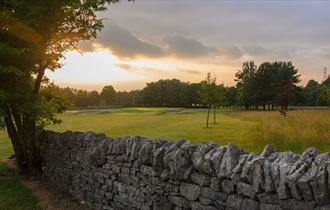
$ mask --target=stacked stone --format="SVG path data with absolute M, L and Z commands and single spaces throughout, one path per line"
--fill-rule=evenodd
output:
M 107 209 L 176 210 L 190 209 L 195 210 L 275 210 L 286 209 L 291 210 L 330 209 L 329 200 L 330 153 L 317 154 L 316 150 L 312 148 L 308 149 L 300 156 L 291 152 L 276 153 L 269 144 L 261 154 L 249 153 L 232 144 L 220 147 L 213 143 L 207 142 L 196 145 L 184 140 L 173 142 L 162 140 L 151 141 L 141 137 L 124 137 L 112 139 L 89 132 L 85 133 L 73 132 L 57 133 L 50 131 L 42 131 L 39 135 L 40 143 L 44 165 L 44 176 L 57 186 L 70 193 L 79 200 L 88 204 L 95 209 Z

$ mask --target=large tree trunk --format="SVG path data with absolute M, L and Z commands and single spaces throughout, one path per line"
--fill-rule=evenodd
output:
M 36 130 L 35 121 L 29 117 L 24 115 L 20 113 L 15 112 L 8 104 L 5 111 L 5 120 L 8 134 L 11 140 L 15 154 L 18 170 L 20 174 L 31 174 L 38 173 L 41 168 L 41 161 L 40 154 L 39 150 L 37 146 L 36 135 Z

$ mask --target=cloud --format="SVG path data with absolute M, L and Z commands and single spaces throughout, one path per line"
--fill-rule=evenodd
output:
M 166 36 L 163 40 L 163 41 L 166 45 L 166 50 L 168 54 L 177 56 L 178 57 L 189 58 L 193 58 L 206 56 L 217 53 L 217 49 L 213 47 L 210 47 L 206 46 L 202 43 L 196 40 L 184 37 L 179 35 L 174 35 L 176 36 Z
M 179 71 L 190 74 L 194 74 L 195 75 L 200 74 L 202 73 L 196 70 L 188 69 L 180 69 Z
M 111 51 L 115 55 L 122 58 L 134 59 L 136 57 L 159 58 L 169 56 L 173 56 L 185 59 L 191 59 L 212 56 L 218 56 L 229 59 L 237 59 L 242 57 L 243 55 L 242 51 L 238 48 L 230 45 L 224 46 L 218 49 L 212 46 L 208 46 L 197 40 L 179 35 L 169 36 L 165 36 L 162 41 L 163 46 L 149 43 L 138 37 L 127 29 L 113 22 L 111 22 L 106 25 L 104 29 L 94 41 L 83 41 L 78 44 L 79 49 L 84 52 L 93 52 L 100 48 L 107 49 Z M 126 66 L 124 69 L 128 70 Z
M 163 71 L 161 69 L 149 67 L 142 67 L 141 69 L 146 72 L 151 73 L 160 73 Z
M 160 47 L 156 45 L 147 42 L 139 38 L 127 29 L 113 22 L 109 22 L 104 28 L 101 32 L 98 37 L 94 42 L 99 47 L 109 49 L 113 54 L 123 58 L 132 58 L 140 56 L 153 58 L 156 57 L 162 57 L 164 54 L 164 50 Z M 95 50 L 94 46 L 89 45 L 83 42 L 81 50 L 86 50 L 91 51 L 91 49 Z
M 125 63 L 117 63 L 114 65 L 124 70 L 131 72 L 140 73 L 140 72 L 151 73 L 161 73 L 162 71 L 161 69 L 150 67 L 135 67 Z
M 269 55 L 270 52 L 264 48 L 260 46 L 256 45 L 249 45 L 244 47 L 243 48 L 244 52 L 249 55 L 256 56 L 264 56 Z
M 315 53 L 315 54 L 320 57 L 324 59 L 329 60 L 330 58 L 330 47 L 324 47 L 321 49 L 317 51 L 319 52 Z
M 218 49 L 218 56 L 220 56 L 220 58 L 233 59 L 241 59 L 244 54 L 241 49 L 235 46 L 229 45 L 225 45 L 227 46 L 222 46 L 222 47 Z
M 91 41 L 81 41 L 78 43 L 78 47 L 80 51 L 85 52 L 93 52 L 95 49 L 94 45 L 93 47 L 93 42 Z
M 131 68 L 132 67 L 128 64 L 122 63 L 117 63 L 114 65 L 122 69 L 127 70 L 129 71 Z

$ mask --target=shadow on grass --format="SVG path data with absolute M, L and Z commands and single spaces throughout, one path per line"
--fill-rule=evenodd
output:
M 34 196 L 32 194 L 22 183 L 20 177 L 16 173 L 16 171 L 8 167 L 6 163 L 2 160 L 0 160 L 0 209 L 3 210 L 41 210 L 38 206 L 37 208 L 38 199 Z

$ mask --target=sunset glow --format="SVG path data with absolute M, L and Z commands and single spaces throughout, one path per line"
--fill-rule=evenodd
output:
M 241 66 L 243 62 L 253 60 L 258 64 L 267 61 L 281 60 L 286 61 L 292 61 L 302 74 L 302 84 L 311 79 L 321 80 L 323 67 L 329 65 L 330 31 L 325 20 L 329 17 L 328 7 L 329 3 L 324 1 L 316 2 L 272 2 L 253 1 L 248 3 L 240 2 L 215 1 L 191 2 L 187 4 L 183 2 L 159 1 L 155 2 L 145 1 L 127 2 L 123 1 L 118 4 L 111 5 L 107 11 L 99 14 L 100 17 L 105 18 L 104 27 L 95 40 L 80 43 L 79 47 L 82 53 L 74 52 L 68 52 L 62 69 L 54 73 L 48 72 L 49 78 L 62 86 L 70 86 L 88 89 L 100 89 L 103 85 L 111 84 L 118 90 L 141 89 L 147 82 L 169 78 L 177 78 L 184 81 L 199 82 L 204 78 L 207 72 L 211 72 L 218 77 L 218 82 L 228 85 L 234 85 L 234 74 Z M 167 14 L 176 14 L 171 17 Z

